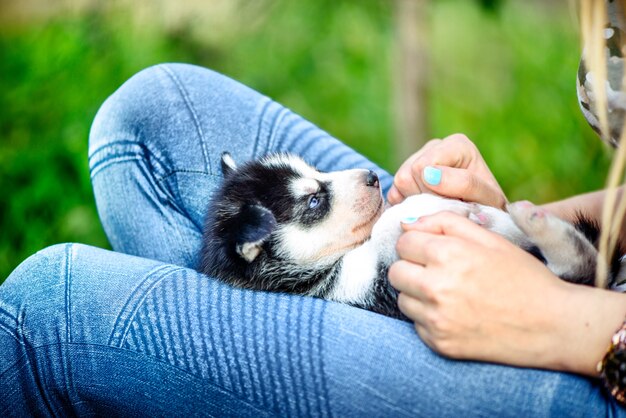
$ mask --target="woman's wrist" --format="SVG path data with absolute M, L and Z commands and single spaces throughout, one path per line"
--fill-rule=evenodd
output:
M 548 203 L 541 205 L 541 207 L 558 216 L 568 221 L 574 221 L 577 215 L 581 213 L 595 221 L 600 222 L 604 200 L 606 194 L 606 190 L 599 190 L 574 196 L 558 201 Z M 618 199 L 624 191 L 624 186 L 618 189 Z
M 548 203 L 541 205 L 541 207 L 556 215 L 568 221 L 574 221 L 578 213 L 583 213 L 587 216 L 596 221 L 600 221 L 600 218 L 602 210 L 602 205 L 605 194 L 605 190 L 600 190 L 570 197 L 563 200 Z
M 555 332 L 550 341 L 547 357 L 547 368 L 576 373 L 593 377 L 598 377 L 597 365 L 606 353 L 613 335 L 623 322 L 626 317 L 626 294 L 590 287 L 563 283 L 561 296 L 559 301 L 555 301 Z

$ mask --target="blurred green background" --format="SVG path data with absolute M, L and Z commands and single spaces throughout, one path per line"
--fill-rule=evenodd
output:
M 392 55 L 394 25 L 392 0 L 289 0 L 125 1 L 0 0 L 0 235 L 0 282 L 27 256 L 51 244 L 72 241 L 104 247 L 109 246 L 99 223 L 90 186 L 86 155 L 89 126 L 101 102 L 135 72 L 155 63 L 181 61 L 210 67 L 239 80 L 287 105 L 392 171 L 398 166 L 392 150 L 394 134 L 393 95 L 394 62 Z M 430 137 L 439 137 L 462 131 L 477 143 L 509 198 L 543 202 L 602 187 L 610 156 L 581 116 L 576 102 L 575 81 L 580 49 L 575 14 L 567 1 L 506 1 L 432 0 L 430 6 L 428 31 L 430 86 L 427 108 Z

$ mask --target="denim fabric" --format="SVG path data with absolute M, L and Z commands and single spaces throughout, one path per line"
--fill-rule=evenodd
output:
M 324 171 L 359 166 L 376 170 L 386 191 L 393 178 L 320 129 L 267 98 L 219 74 L 194 66 L 170 64 L 148 68 L 131 79 L 106 101 L 93 124 L 90 145 L 90 169 L 100 216 L 115 253 L 74 243 L 58 245 L 39 252 L 22 263 L 0 288 L 0 416 L 49 415 L 120 415 L 127 416 L 198 415 L 221 416 L 422 416 L 426 417 L 521 416 L 626 416 L 626 412 L 605 396 L 596 382 L 575 375 L 481 363 L 454 361 L 440 357 L 423 344 L 409 324 L 355 308 L 311 298 L 234 289 L 194 271 L 207 201 L 221 178 L 219 160 L 224 150 L 241 162 L 274 150 L 296 152 Z

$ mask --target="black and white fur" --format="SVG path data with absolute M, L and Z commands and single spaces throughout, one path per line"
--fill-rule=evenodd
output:
M 237 167 L 229 155 L 225 153 L 221 161 L 225 181 L 212 198 L 205 226 L 199 271 L 239 287 L 312 296 L 345 303 L 397 318 L 404 318 L 396 303 L 397 293 L 387 281 L 388 268 L 397 258 L 395 247 L 401 232 L 400 221 L 407 217 L 419 217 L 443 211 L 451 211 L 462 214 L 537 256 L 557 275 L 569 282 L 593 285 L 598 252 L 593 244 L 598 238 L 598 227 L 582 217 L 574 226 L 529 204 L 510 205 L 507 213 L 495 208 L 427 194 L 416 195 L 386 210 L 376 173 L 368 170 L 357 169 L 327 173 L 319 172 L 295 155 L 275 154 Z M 610 267 L 609 285 L 613 286 L 622 278 L 616 276 L 620 266 L 618 257 L 614 257 Z

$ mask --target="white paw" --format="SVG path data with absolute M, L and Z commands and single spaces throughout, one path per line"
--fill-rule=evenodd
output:
M 527 201 L 519 201 L 507 206 L 508 211 L 515 224 L 534 241 L 540 241 L 544 239 L 549 239 L 554 240 L 554 236 L 563 238 L 576 231 L 573 225 L 561 219 L 542 208 Z

